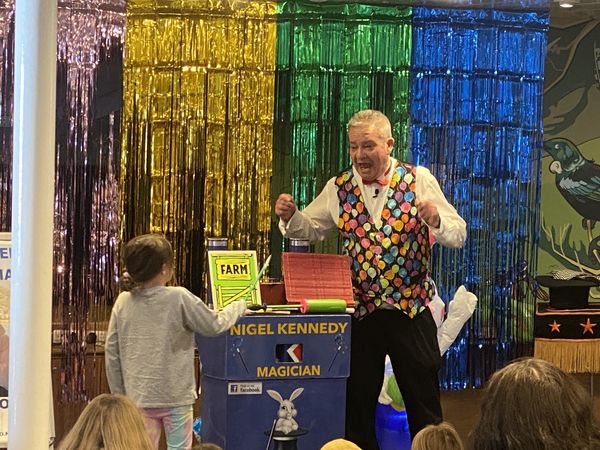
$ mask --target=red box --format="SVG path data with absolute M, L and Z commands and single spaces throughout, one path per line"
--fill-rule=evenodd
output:
M 326 254 L 288 252 L 282 254 L 282 269 L 285 286 L 286 299 L 288 303 L 299 303 L 303 299 L 343 299 L 350 307 L 354 307 L 354 300 L 350 268 L 349 256 Z

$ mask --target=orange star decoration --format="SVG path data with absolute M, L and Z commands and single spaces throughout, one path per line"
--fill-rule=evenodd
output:
M 561 324 L 557 323 L 555 319 L 552 324 L 548 324 L 549 327 L 551 327 L 551 332 L 555 332 L 560 333 L 560 328 Z
M 580 323 L 580 327 L 581 325 L 583 328 L 583 332 L 584 336 L 588 331 L 590 334 L 594 334 L 593 327 L 594 327 L 598 324 L 596 323 L 591 323 L 589 318 L 587 318 L 587 320 L 585 324 L 584 323 Z

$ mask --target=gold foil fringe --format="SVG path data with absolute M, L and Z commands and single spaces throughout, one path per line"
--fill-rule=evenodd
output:
M 276 26 L 276 3 L 259 1 L 129 1 L 127 10 L 124 69 L 124 105 L 122 125 L 122 205 L 123 217 L 121 237 L 125 241 L 137 234 L 151 231 L 166 233 L 174 246 L 179 282 L 197 293 L 204 293 L 201 275 L 205 272 L 205 243 L 207 237 L 228 237 L 232 248 L 255 249 L 262 261 L 269 251 L 270 205 Z
M 534 357 L 545 360 L 570 373 L 600 373 L 600 339 L 584 340 L 577 340 L 535 339 L 535 344 Z

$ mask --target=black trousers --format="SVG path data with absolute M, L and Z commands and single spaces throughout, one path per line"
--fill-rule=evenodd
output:
M 404 400 L 411 434 L 413 436 L 428 424 L 438 423 L 442 421 L 438 374 L 441 364 L 441 359 L 437 338 L 437 327 L 428 308 L 411 320 L 403 311 L 387 310 L 377 310 L 361 320 L 353 319 L 351 333 L 351 355 L 350 376 L 347 383 L 346 412 L 346 438 L 356 444 L 363 450 L 379 450 L 375 432 L 375 411 L 384 376 L 385 360 L 386 353 L 390 356 L 394 374 Z

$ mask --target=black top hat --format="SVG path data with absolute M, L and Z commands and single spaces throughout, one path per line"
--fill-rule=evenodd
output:
M 550 307 L 557 309 L 579 309 L 588 307 L 588 300 L 590 287 L 599 286 L 600 281 L 596 279 L 558 279 L 551 276 L 538 276 L 536 279 L 540 285 L 549 288 L 549 301 Z

